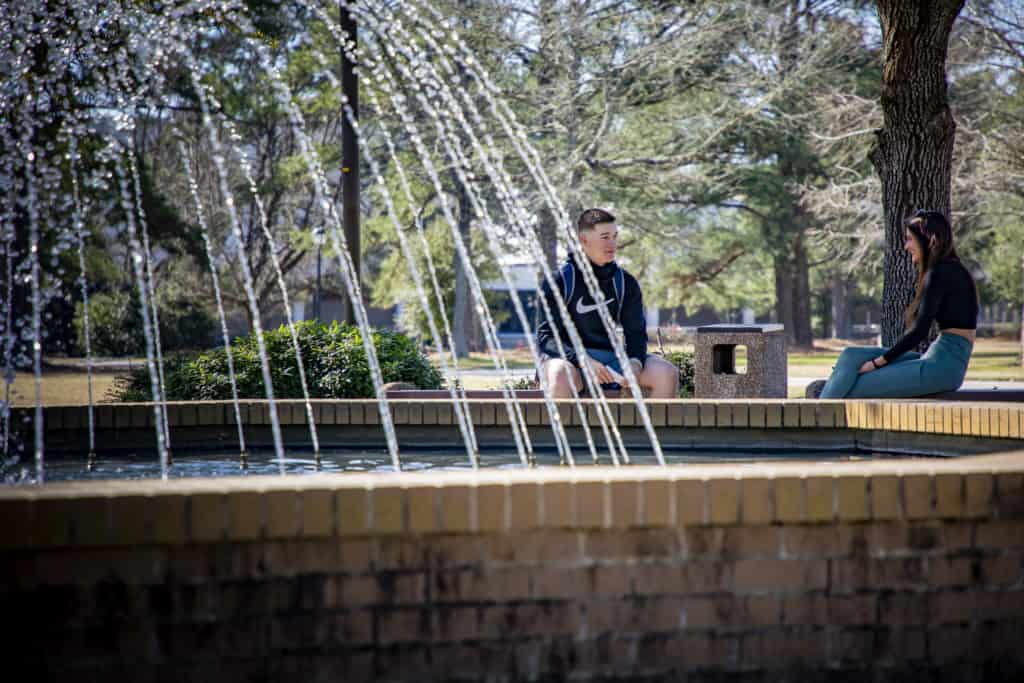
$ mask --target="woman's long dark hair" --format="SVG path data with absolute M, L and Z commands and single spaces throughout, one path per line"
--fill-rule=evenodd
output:
M 922 255 L 916 265 L 917 272 L 914 298 L 906 310 L 905 319 L 907 328 L 913 327 L 923 295 L 925 277 L 937 263 L 950 259 L 959 259 L 954 247 L 952 228 L 947 218 L 941 212 L 928 210 L 917 210 L 904 224 L 921 249 Z

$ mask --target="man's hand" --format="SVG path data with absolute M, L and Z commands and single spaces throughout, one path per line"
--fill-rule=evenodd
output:
M 610 368 L 588 356 L 586 360 L 589 366 L 596 376 L 599 383 L 604 384 L 614 383 L 618 381 L 615 377 L 617 373 L 614 373 Z

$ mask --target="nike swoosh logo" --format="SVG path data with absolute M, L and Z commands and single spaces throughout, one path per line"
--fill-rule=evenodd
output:
M 581 316 L 594 311 L 603 306 L 613 303 L 616 299 L 611 298 L 602 303 L 589 305 L 582 305 L 582 298 L 577 300 L 576 312 Z

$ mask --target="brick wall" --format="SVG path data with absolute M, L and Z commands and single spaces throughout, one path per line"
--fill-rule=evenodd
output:
M 1024 672 L 1024 453 L 941 461 L 706 466 L 663 469 L 641 467 L 429 475 L 371 475 L 71 484 L 0 490 L 0 602 L 9 628 L 3 640 L 6 666 L 46 679 L 83 680 L 457 680 L 667 679 L 706 680 L 1020 680 Z

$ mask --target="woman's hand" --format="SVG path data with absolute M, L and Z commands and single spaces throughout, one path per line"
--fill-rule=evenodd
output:
M 863 374 L 873 371 L 882 367 L 887 364 L 887 362 L 884 357 L 880 356 L 880 357 L 867 361 L 860 367 L 858 373 Z

